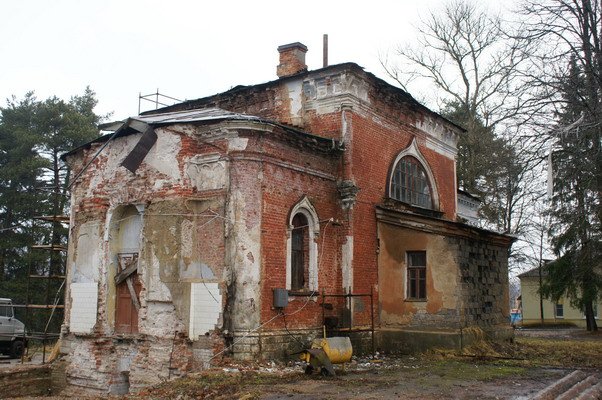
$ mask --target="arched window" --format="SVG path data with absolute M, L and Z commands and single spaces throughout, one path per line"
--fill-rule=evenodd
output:
M 287 252 L 286 279 L 286 289 L 294 291 L 316 291 L 318 288 L 318 245 L 316 239 L 319 234 L 319 225 L 317 213 L 307 198 L 305 197 L 292 208 L 289 218 L 288 225 Z
M 421 153 L 419 149 L 415 137 L 410 145 L 398 154 L 392 165 L 390 172 L 390 179 L 388 185 L 388 196 L 393 199 L 401 201 L 419 207 L 434 210 L 438 210 L 439 206 L 438 194 L 433 175 L 426 160 Z
M 395 199 L 421 207 L 431 209 L 433 208 L 432 193 L 430 183 L 425 170 L 419 161 L 415 158 L 411 156 L 404 156 L 396 165 L 393 172 L 391 187 L 391 197 Z
M 297 213 L 293 218 L 292 224 L 293 226 L 291 236 L 291 290 L 301 290 L 306 288 L 306 284 L 309 280 L 309 270 L 308 265 L 309 257 L 308 222 L 306 217 L 301 213 Z

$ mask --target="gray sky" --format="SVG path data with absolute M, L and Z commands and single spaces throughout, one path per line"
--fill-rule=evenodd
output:
M 19 98 L 32 89 L 40 100 L 55 95 L 65 99 L 82 92 L 88 84 L 96 93 L 99 103 L 96 111 L 103 114 L 113 112 L 111 119 L 122 119 L 138 112 L 138 94 L 154 93 L 158 87 L 161 93 L 184 100 L 202 97 L 223 91 L 240 84 L 255 84 L 275 79 L 279 45 L 299 41 L 308 46 L 307 61 L 310 70 L 322 67 L 322 34 L 329 33 L 329 64 L 353 61 L 380 77 L 385 78 L 377 57 L 399 43 L 411 40 L 414 31 L 412 25 L 422 15 L 441 4 L 442 0 L 361 1 L 305 1 L 301 2 L 273 1 L 143 1 L 5 0 L 1 2 L 0 47 L 0 99 L 4 106 L 6 98 L 15 95 Z M 480 0 L 494 10 L 499 9 L 499 1 Z

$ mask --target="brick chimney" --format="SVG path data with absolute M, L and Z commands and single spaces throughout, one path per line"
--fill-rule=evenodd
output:
M 277 47 L 280 54 L 279 64 L 277 67 L 277 76 L 280 78 L 292 75 L 307 70 L 307 66 L 305 62 L 305 54 L 308 50 L 306 46 L 298 42 L 288 44 Z

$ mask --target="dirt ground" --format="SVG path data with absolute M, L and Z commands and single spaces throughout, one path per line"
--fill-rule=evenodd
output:
M 481 342 L 460 352 L 437 350 L 425 354 L 413 356 L 386 356 L 378 353 L 375 357 L 356 358 L 344 368 L 337 366 L 337 377 L 324 377 L 317 373 L 305 376 L 302 362 L 294 362 L 284 365 L 269 363 L 236 363 L 165 382 L 136 394 L 122 397 L 113 396 L 112 399 L 227 399 L 256 400 L 363 399 L 525 399 L 577 368 L 598 374 L 602 373 L 602 334 L 589 334 L 581 330 L 516 330 L 515 343 L 498 344 Z M 64 397 L 56 396 L 47 399 L 64 399 Z

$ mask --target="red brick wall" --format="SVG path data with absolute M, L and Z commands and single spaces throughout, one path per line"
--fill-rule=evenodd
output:
M 287 230 L 291 209 L 306 195 L 317 212 L 320 223 L 320 234 L 316 239 L 318 246 L 318 278 L 319 292 L 334 293 L 341 293 L 342 289 L 340 265 L 340 235 L 341 227 L 329 222 L 330 218 L 338 221 L 342 218 L 337 199 L 336 180 L 326 175 L 335 175 L 339 167 L 338 155 L 318 154 L 300 149 L 263 136 L 250 142 L 246 151 L 259 153 L 265 161 L 262 165 L 262 236 L 261 240 L 262 250 L 261 315 L 262 323 L 271 319 L 279 313 L 272 308 L 273 300 L 273 288 L 286 288 L 286 268 L 287 256 L 286 252 Z M 320 327 L 322 323 L 322 310 L 316 298 L 310 299 L 306 296 L 296 296 L 283 311 L 287 314 L 291 314 L 286 321 L 289 328 L 306 327 Z M 264 329 L 284 328 L 283 318 L 276 318 L 273 322 L 265 326 Z M 302 168 L 307 168 L 327 176 L 317 176 Z

